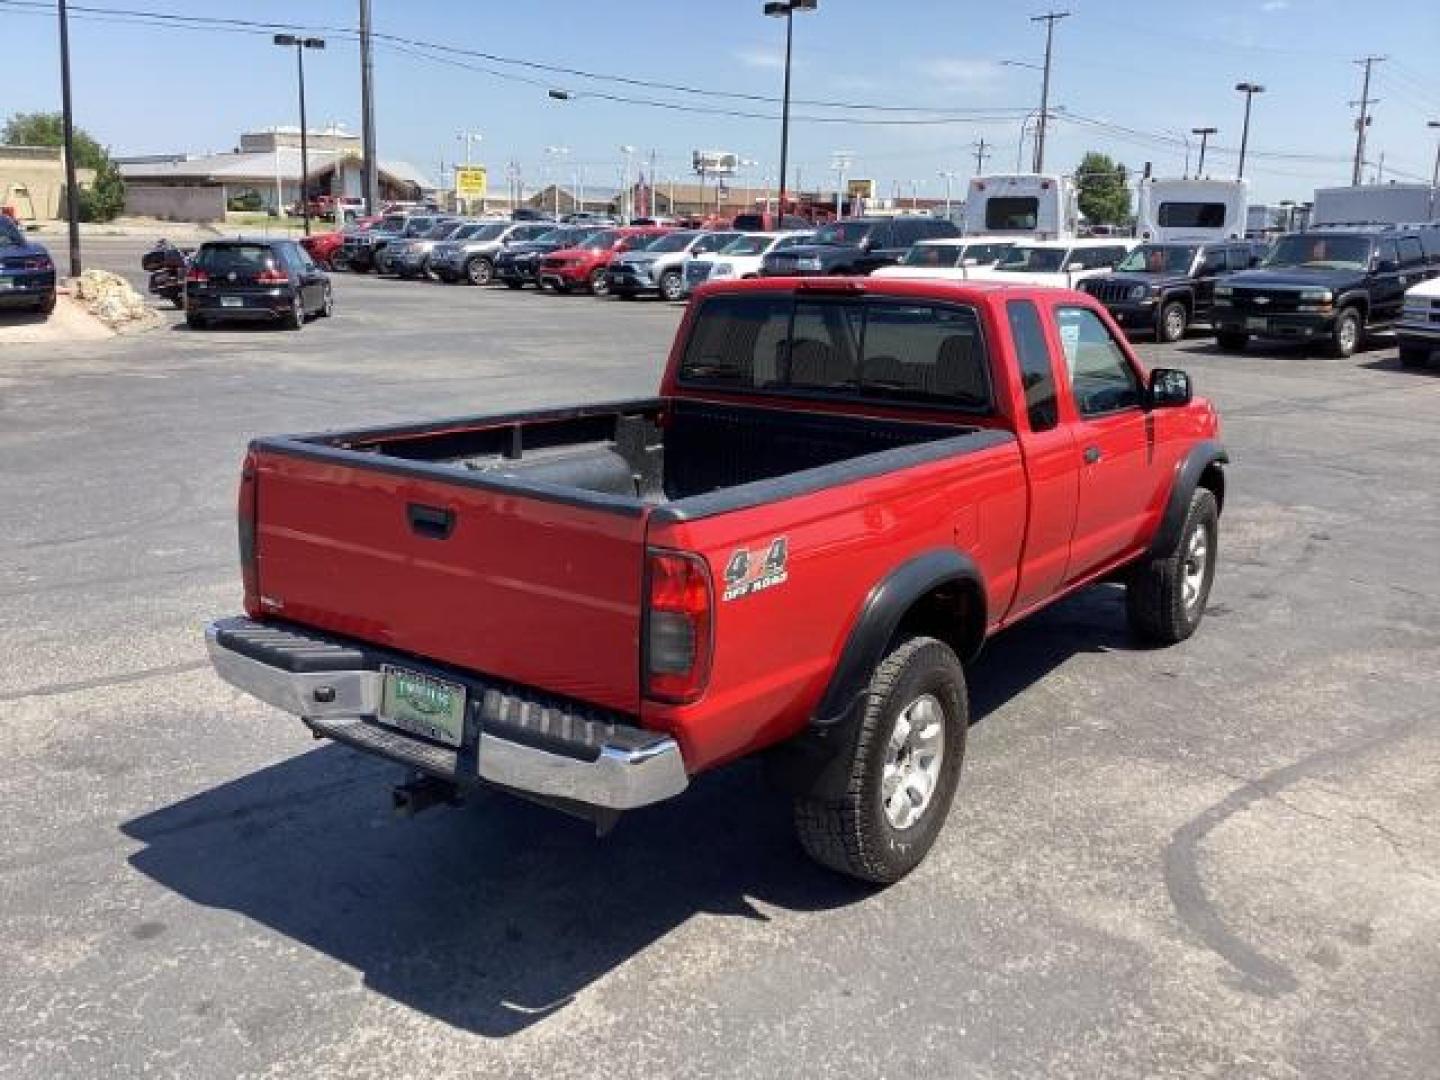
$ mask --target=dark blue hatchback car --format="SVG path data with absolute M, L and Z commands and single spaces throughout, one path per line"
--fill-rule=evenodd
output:
M 0 309 L 23 308 L 46 315 L 53 311 L 56 301 L 56 275 L 53 260 L 44 246 L 30 242 L 16 222 L 8 216 L 0 215 Z

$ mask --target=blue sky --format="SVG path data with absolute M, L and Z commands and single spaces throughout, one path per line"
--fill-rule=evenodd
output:
M 686 176 L 693 148 L 726 149 L 758 163 L 747 171 L 756 186 L 779 162 L 779 126 L 772 103 L 715 96 L 715 92 L 779 97 L 783 23 L 760 15 L 761 0 L 373 0 L 376 30 L 410 39 L 599 73 L 692 86 L 700 95 L 625 85 L 389 43 L 376 47 L 377 127 L 382 157 L 409 160 L 433 175 L 464 152 L 455 134 L 464 128 L 484 134 L 474 153 L 498 182 L 507 160 L 519 160 L 529 186 L 549 176 L 546 146 L 567 146 L 566 177 L 583 166 L 588 184 L 617 183 L 624 143 L 658 155 L 660 176 Z M 1232 175 L 1243 109 L 1236 81 L 1261 81 L 1269 90 L 1256 101 L 1247 171 L 1255 201 L 1308 198 L 1313 187 L 1348 182 L 1360 72 L 1352 59 L 1371 52 L 1391 57 L 1376 67 L 1369 175 L 1383 150 L 1387 179 L 1428 179 L 1438 134 L 1425 121 L 1440 118 L 1440 1 L 1434 0 L 1187 0 L 1070 0 L 1071 17 L 1058 24 L 1052 100 L 1076 118 L 1057 122 L 1049 144 L 1048 167 L 1070 169 L 1086 149 L 1103 149 L 1137 169 L 1149 159 L 1161 175 L 1179 175 L 1186 155 L 1179 134 L 1201 125 L 1219 127 L 1206 167 L 1211 176 Z M 994 145 L 987 171 L 1015 168 L 1021 112 L 1039 101 L 1039 73 L 1001 60 L 1039 61 L 1043 31 L 1027 19 L 1044 4 L 943 0 L 820 0 L 820 11 L 796 19 L 794 94 L 799 99 L 984 112 L 942 124 L 858 125 L 854 118 L 916 119 L 910 114 L 794 106 L 790 157 L 807 187 L 830 172 L 833 150 L 853 150 L 852 176 L 875 176 L 884 192 L 941 194 L 941 169 L 971 175 L 977 138 Z M 242 130 L 296 121 L 293 53 L 273 47 L 267 34 L 221 33 L 99 19 L 76 12 L 71 26 L 76 120 L 118 153 L 227 150 Z M 4 112 L 59 108 L 58 63 L 54 17 L 0 0 L 0 39 L 6 44 Z M 84 5 L 347 28 L 355 24 L 357 0 L 246 0 L 245 4 L 166 0 L 73 0 Z M 331 31 L 329 49 L 306 58 L 311 125 L 335 120 L 359 130 L 359 68 L 356 44 Z M 761 119 L 683 112 L 594 97 L 596 92 L 762 114 Z M 571 101 L 551 101 L 546 86 L 569 89 Z

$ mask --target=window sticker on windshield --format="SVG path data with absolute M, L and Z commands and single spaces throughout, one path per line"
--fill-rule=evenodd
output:
M 754 549 L 738 548 L 732 554 L 724 570 L 725 588 L 721 598 L 725 601 L 733 601 L 784 584 L 788 579 L 788 540 L 784 537 L 774 538 L 766 547 Z

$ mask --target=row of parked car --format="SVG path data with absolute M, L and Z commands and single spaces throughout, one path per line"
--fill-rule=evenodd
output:
M 706 281 L 734 278 L 851 275 L 992 281 L 1074 288 L 1096 297 L 1123 327 L 1175 343 L 1196 327 L 1207 327 L 1223 350 L 1243 350 L 1253 337 L 1325 345 L 1333 355 L 1350 356 L 1372 331 L 1397 328 L 1404 363 L 1424 363 L 1440 346 L 1440 286 L 1426 284 L 1440 273 L 1440 224 L 1314 230 L 1282 236 L 1270 246 L 1244 240 L 1142 242 L 1124 237 L 1036 241 L 1004 236 L 961 236 L 952 222 L 924 217 L 858 218 L 829 222 L 812 230 L 676 229 L 660 226 L 461 219 L 423 213 L 379 218 L 310 245 L 317 260 L 348 269 L 414 278 L 633 298 L 644 294 L 679 301 Z

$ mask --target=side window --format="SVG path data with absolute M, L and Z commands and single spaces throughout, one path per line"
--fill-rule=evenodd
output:
M 1058 424 L 1058 403 L 1050 353 L 1038 311 L 1031 300 L 1007 302 L 1007 315 L 1016 347 L 1030 428 L 1034 432 L 1048 431 Z
M 300 267 L 305 273 L 312 273 L 316 272 L 318 268 L 309 254 L 303 247 L 296 245 L 294 248 L 294 256 Z
M 1113 269 L 1125 258 L 1128 253 L 1125 247 L 1116 245 L 1098 250 L 1101 261 L 1096 265 Z
M 1094 416 L 1139 406 L 1141 401 L 1139 381 L 1125 354 L 1095 314 L 1086 308 L 1063 307 L 1056 310 L 1057 327 L 1065 356 L 1075 403 L 1081 416 Z
M 876 225 L 872 230 L 869 237 L 869 246 L 872 250 L 889 248 L 895 246 L 893 238 L 894 234 L 891 223 L 886 222 Z
M 1424 265 L 1424 254 L 1419 239 L 1412 237 L 1403 237 L 1398 240 L 1398 245 L 1400 256 L 1400 264 L 1403 269 L 1412 269 Z
M 1200 259 L 1197 274 L 1202 277 L 1207 277 L 1225 273 L 1230 266 L 1228 248 L 1206 249 Z
M 1383 268 L 1391 270 L 1397 269 L 1399 265 L 1399 255 L 1395 240 L 1387 239 L 1377 245 L 1377 252 L 1375 266 L 1377 272 Z

